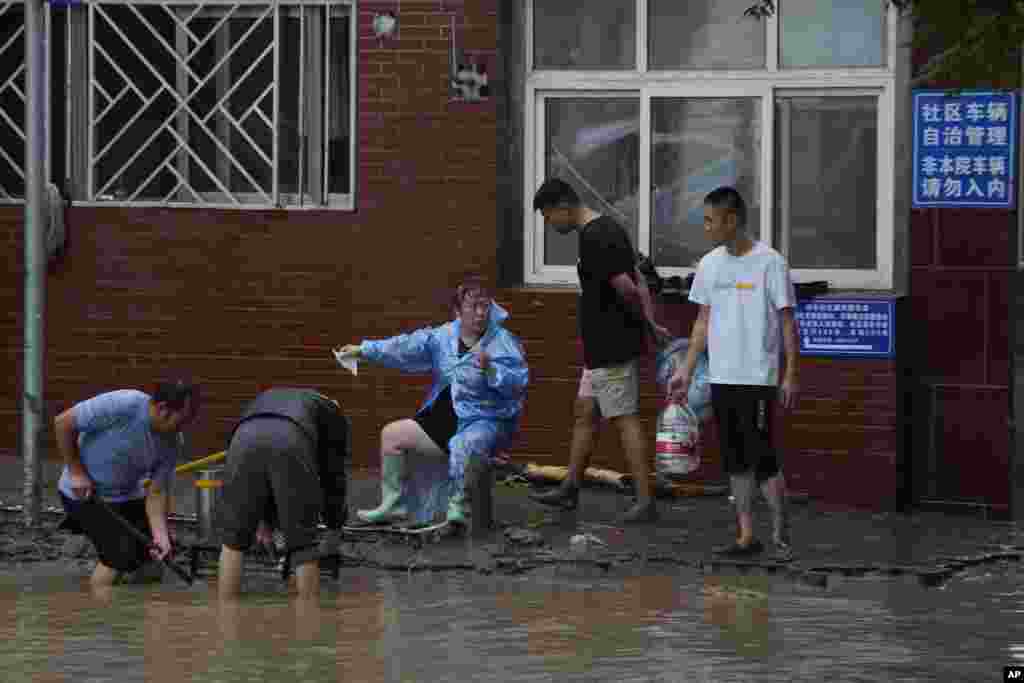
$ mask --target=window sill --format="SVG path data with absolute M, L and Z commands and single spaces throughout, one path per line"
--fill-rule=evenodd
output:
M 831 289 L 826 293 L 814 296 L 808 298 L 821 299 L 861 298 L 866 299 L 893 300 L 903 298 L 907 296 L 905 292 L 894 290 L 843 289 Z
M 830 289 L 827 293 L 797 298 L 801 301 L 812 299 L 843 299 L 854 298 L 884 300 L 894 300 L 903 298 L 907 296 L 905 292 L 891 290 L 887 291 L 856 289 Z M 672 291 L 663 291 L 656 296 L 657 300 L 667 303 L 689 303 L 689 290 L 674 290 Z
M 88 200 L 73 200 L 73 206 L 87 208 L 140 209 L 190 210 L 203 209 L 223 211 L 256 212 L 274 212 L 278 211 L 291 212 L 307 212 L 318 211 L 351 213 L 356 210 L 353 203 L 335 202 L 325 205 L 307 203 L 303 206 L 295 205 L 284 205 L 280 207 L 266 204 L 246 203 L 235 204 L 225 203 L 166 203 L 154 201 L 145 201 L 129 202 L 113 200 L 106 201 Z
M 895 290 L 846 289 L 836 288 L 822 294 L 806 298 L 824 299 L 835 298 L 858 298 L 888 300 L 902 299 L 907 296 L 906 292 Z M 503 287 L 499 290 L 519 294 L 570 294 L 577 296 L 580 292 L 578 285 L 562 284 L 523 284 L 525 285 Z M 666 303 L 689 303 L 689 289 L 682 290 L 665 290 L 653 296 L 655 300 Z
M 514 285 L 503 287 L 498 290 L 519 294 L 566 294 L 579 295 L 580 289 L 578 285 L 574 284 L 538 283 L 527 283 L 529 284 Z

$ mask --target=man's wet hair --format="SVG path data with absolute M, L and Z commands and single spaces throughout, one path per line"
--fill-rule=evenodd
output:
M 734 187 L 728 186 L 724 186 L 716 189 L 709 193 L 705 198 L 705 204 L 717 209 L 726 209 L 735 213 L 737 217 L 737 223 L 740 229 L 746 228 L 747 216 L 747 209 L 746 204 L 739 192 Z
M 152 398 L 153 403 L 165 403 L 167 407 L 176 412 L 182 410 L 189 401 L 192 413 L 196 411 L 199 400 L 199 390 L 197 385 L 186 379 L 175 379 L 177 380 L 161 381 L 157 383 Z
M 563 206 L 578 207 L 581 203 L 579 196 L 572 186 L 558 178 L 550 178 L 544 182 L 535 194 L 533 205 L 535 212 Z

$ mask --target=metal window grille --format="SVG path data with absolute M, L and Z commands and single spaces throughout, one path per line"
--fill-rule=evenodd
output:
M 350 91 L 352 3 L 326 0 L 299 2 L 187 2 L 140 0 L 89 3 L 89 50 L 87 199 L 98 202 L 244 207 L 325 206 L 337 197 L 351 196 Z
M 26 71 L 24 43 L 25 24 L 23 3 L 19 1 L 0 3 L 0 203 L 19 201 L 23 198 L 25 185 L 24 164 L 25 136 L 25 87 Z

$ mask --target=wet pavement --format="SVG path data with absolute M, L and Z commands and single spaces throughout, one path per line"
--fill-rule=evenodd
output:
M 495 486 L 495 528 L 488 533 L 441 539 L 407 539 L 374 535 L 348 536 L 342 548 L 342 564 L 397 570 L 472 571 L 483 573 L 517 574 L 553 565 L 589 565 L 604 571 L 616 565 L 638 571 L 657 565 L 692 567 L 707 571 L 728 570 L 743 573 L 773 574 L 821 586 L 835 576 L 892 579 L 938 585 L 970 567 L 1020 561 L 1024 553 L 1024 533 L 1013 523 L 935 512 L 883 513 L 831 507 L 819 501 L 805 500 L 791 504 L 795 558 L 786 564 L 775 561 L 770 553 L 746 560 L 720 560 L 711 550 L 732 540 L 736 531 L 732 509 L 725 495 L 678 497 L 659 500 L 661 519 L 657 524 L 622 527 L 615 520 L 633 502 L 630 496 L 602 486 L 583 490 L 577 511 L 550 510 L 527 499 L 530 484 L 509 477 Z M 26 563 L 76 555 L 90 558 L 91 548 L 51 529 L 60 515 L 44 515 L 45 529 L 27 534 L 19 525 L 17 513 L 0 513 L 0 528 L 8 542 L 0 546 L 0 562 Z M 375 506 L 380 498 L 377 480 L 372 472 L 356 471 L 350 479 L 349 502 L 352 509 Z M 0 459 L 0 506 L 20 503 L 20 461 Z M 175 512 L 184 517 L 195 515 L 193 477 L 182 474 L 175 483 Z M 46 462 L 44 507 L 59 507 L 55 486 L 60 468 Z M 762 500 L 755 509 L 757 536 L 770 540 L 769 513 Z M 177 523 L 179 545 L 203 543 L 194 524 Z
M 784 567 L 769 560 L 727 563 L 714 561 L 710 549 L 733 539 L 732 507 L 723 495 L 662 500 L 662 521 L 652 526 L 619 528 L 614 519 L 632 503 L 628 496 L 601 487 L 584 490 L 576 513 L 548 511 L 529 501 L 525 484 L 509 481 L 495 488 L 497 528 L 481 537 L 449 538 L 423 544 L 362 537 L 346 540 L 336 580 L 326 570 L 321 598 L 313 605 L 292 599 L 273 562 L 255 555 L 246 562 L 245 597 L 238 604 L 220 604 L 212 587 L 213 564 L 207 562 L 191 588 L 169 574 L 156 586 L 119 586 L 107 592 L 90 591 L 86 579 L 93 565 L 91 546 L 52 529 L 60 515 L 44 515 L 44 528 L 27 533 L 17 513 L 0 513 L 0 657 L 3 681 L 243 681 L 300 677 L 305 681 L 732 681 L 879 681 L 996 680 L 1005 664 L 1024 664 L 1024 636 L 1019 625 L 1024 609 L 1024 538 L 1013 524 L 938 513 L 876 514 L 808 501 L 792 506 L 795 560 Z M 353 473 L 349 496 L 352 508 L 375 506 L 379 496 L 378 481 L 368 472 Z M 0 459 L 0 504 L 20 503 L 21 462 Z M 187 516 L 194 512 L 191 477 L 182 476 L 176 484 L 176 512 Z M 47 464 L 45 506 L 56 506 L 56 466 Z M 183 545 L 195 538 L 195 524 L 176 524 Z M 759 536 L 769 539 L 767 509 L 758 506 Z M 597 539 L 573 545 L 573 536 Z
M 860 577 L 920 582 L 925 585 L 937 585 L 969 567 L 1019 561 L 1024 553 L 1024 538 L 1015 525 L 940 514 L 880 514 L 848 509 L 831 509 L 811 501 L 792 507 L 795 559 L 787 563 L 776 562 L 769 553 L 747 560 L 717 560 L 711 550 L 732 540 L 735 530 L 732 508 L 724 496 L 681 498 L 660 501 L 661 520 L 655 525 L 621 527 L 614 520 L 633 502 L 629 496 L 598 488 L 583 492 L 577 512 L 551 511 L 526 499 L 527 486 L 497 486 L 495 498 L 498 529 L 484 539 L 452 540 L 406 549 L 392 543 L 371 553 L 380 562 L 399 569 L 403 562 L 415 562 L 416 568 L 455 569 L 472 567 L 485 572 L 519 573 L 552 564 L 590 565 L 606 570 L 615 565 L 641 572 L 657 565 L 691 566 L 706 572 L 724 571 L 774 575 L 820 586 L 839 577 Z M 353 487 L 357 504 L 368 506 L 376 503 L 378 493 L 370 480 L 370 488 Z M 768 509 L 759 507 L 758 536 L 767 541 L 770 537 Z

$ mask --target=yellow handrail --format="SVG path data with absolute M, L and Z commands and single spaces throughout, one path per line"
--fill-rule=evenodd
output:
M 226 457 L 226 451 L 221 451 L 188 463 L 177 466 L 175 470 L 175 474 L 183 474 L 210 464 L 218 462 L 222 460 Z M 147 488 L 151 485 L 151 480 L 147 479 L 143 481 L 143 486 Z
M 175 470 L 176 474 L 183 474 L 199 468 L 203 466 L 223 460 L 226 456 L 226 451 L 222 451 L 197 460 L 177 466 Z

